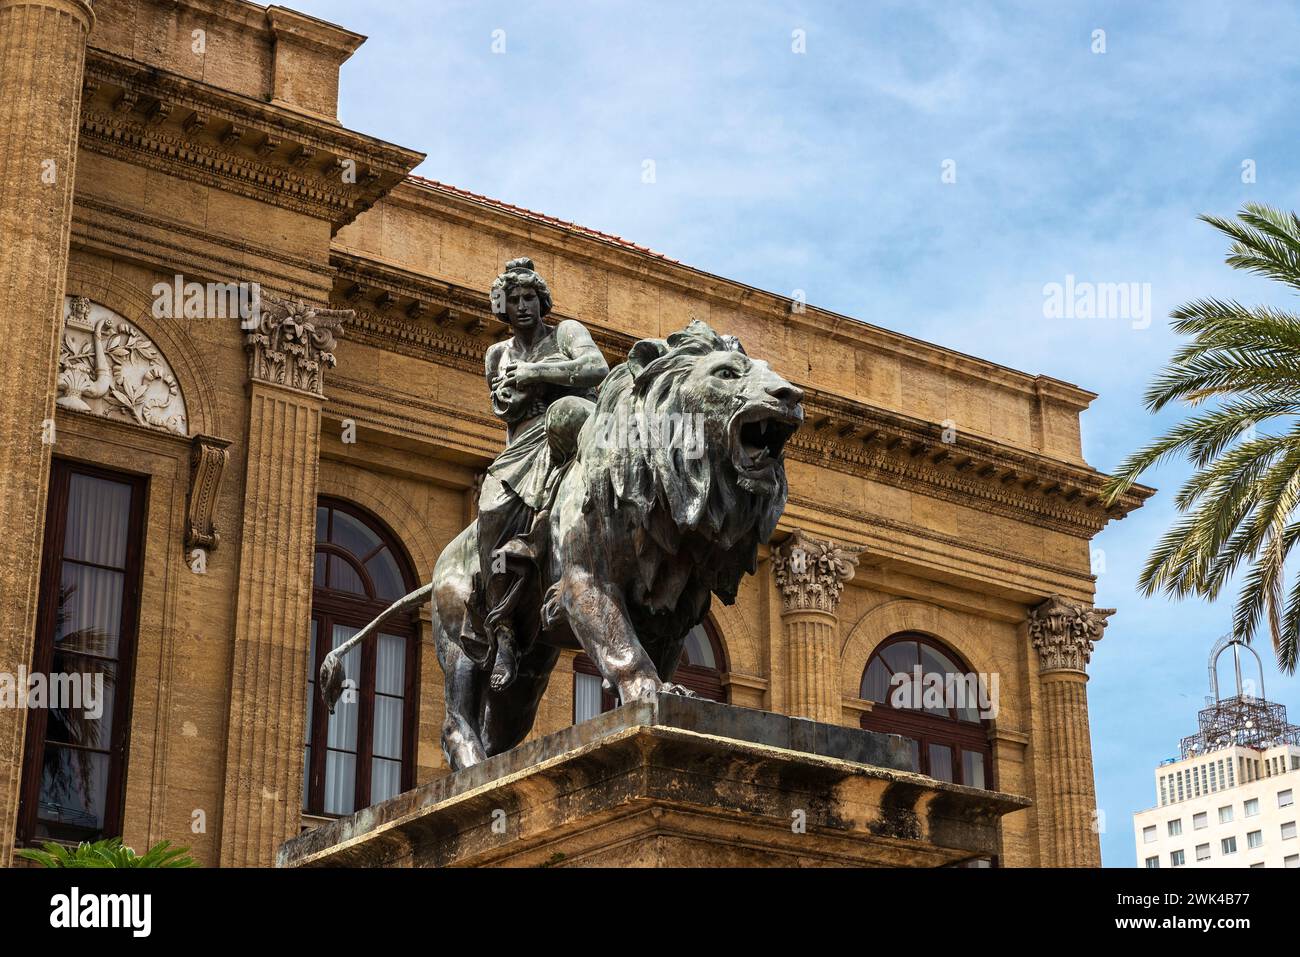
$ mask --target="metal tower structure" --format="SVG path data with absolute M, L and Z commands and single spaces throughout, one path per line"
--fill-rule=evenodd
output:
M 1300 726 L 1289 724 L 1285 705 L 1267 701 L 1264 696 L 1262 661 L 1254 650 L 1237 638 L 1226 634 L 1216 642 L 1209 656 L 1209 675 L 1213 701 L 1207 698 L 1207 707 L 1198 712 L 1198 733 L 1183 738 L 1180 743 L 1181 757 L 1185 759 L 1235 744 L 1260 750 L 1282 743 L 1300 745 Z M 1219 659 L 1230 647 L 1233 651 L 1235 694 L 1225 698 L 1220 695 L 1217 667 Z M 1244 648 L 1255 658 L 1259 677 L 1259 695 L 1247 694 L 1248 686 L 1242 679 L 1241 652 Z

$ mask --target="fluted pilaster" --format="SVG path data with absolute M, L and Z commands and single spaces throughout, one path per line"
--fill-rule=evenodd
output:
M 0 336 L 5 346 L 0 352 L 0 669 L 12 673 L 31 663 L 50 457 L 56 434 L 52 431 L 58 354 L 66 277 L 85 48 L 94 17 L 86 0 L 0 0 L 0 237 L 4 237 L 0 261 Z M 25 709 L 0 709 L 0 866 L 8 866 L 14 841 L 26 720 Z
M 840 638 L 837 610 L 844 586 L 853 576 L 861 550 L 809 536 L 797 529 L 773 554 L 772 563 L 774 578 L 782 597 L 782 627 L 787 656 L 787 708 L 790 714 L 837 725 L 841 719 L 839 660 Z
M 1114 609 L 1096 609 L 1053 596 L 1032 610 L 1028 617 L 1028 635 L 1039 656 L 1040 701 L 1045 742 L 1046 800 L 1039 800 L 1039 821 L 1043 836 L 1044 863 L 1050 866 L 1100 867 L 1099 837 L 1095 824 L 1096 800 L 1087 705 L 1086 670 L 1095 642 L 1099 640 Z
M 246 335 L 250 366 L 250 412 L 221 841 L 222 866 L 270 866 L 277 847 L 299 830 L 315 527 L 324 367 L 333 366 L 333 334 L 349 314 L 264 297 L 261 321 Z

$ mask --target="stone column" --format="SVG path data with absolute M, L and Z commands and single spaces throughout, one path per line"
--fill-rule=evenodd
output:
M 31 664 L 47 486 L 52 445 L 57 360 L 62 322 L 86 41 L 95 20 L 88 0 L 0 0 L 0 237 L 4 237 L 0 260 L 0 340 L 5 344 L 0 353 L 0 669 L 14 673 Z M 13 847 L 26 720 L 25 709 L 0 709 L 0 866 L 8 866 Z
M 1098 833 L 1094 821 L 1096 802 L 1086 695 L 1087 667 L 1094 643 L 1100 639 L 1114 609 L 1097 609 L 1054 596 L 1029 611 L 1028 635 L 1039 656 L 1039 673 L 1046 782 L 1049 793 L 1039 799 L 1039 827 L 1044 837 L 1045 866 L 1099 867 L 1101 862 Z
M 323 368 L 334 365 L 334 333 L 351 312 L 321 309 L 263 296 L 259 322 L 246 335 L 250 372 L 250 408 L 224 796 L 221 826 L 221 866 L 271 866 L 278 845 L 298 832 L 301 812 L 306 681 L 308 663 L 323 376 Z
M 841 698 L 839 665 L 840 639 L 837 609 L 844 584 L 852 578 L 861 550 L 814 538 L 796 529 L 791 536 L 773 552 L 772 563 L 774 578 L 782 598 L 782 625 L 787 657 L 787 710 L 790 715 L 836 724 L 841 723 Z

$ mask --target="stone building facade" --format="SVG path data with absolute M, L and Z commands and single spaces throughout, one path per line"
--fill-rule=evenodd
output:
M 364 660 L 359 728 L 334 728 L 309 711 L 318 631 L 430 572 L 439 551 L 473 515 L 477 479 L 505 438 L 487 405 L 482 353 L 505 329 L 489 312 L 487 290 L 507 258 L 529 255 L 554 292 L 555 314 L 584 322 L 613 366 L 638 338 L 666 336 L 695 316 L 740 339 L 806 392 L 807 422 L 786 448 L 790 498 L 782 523 L 734 606 L 715 604 L 693 664 L 719 697 L 741 706 L 915 735 L 920 770 L 1033 800 L 1002 822 L 1000 865 L 1098 865 L 1086 690 L 1088 658 L 1110 612 L 1091 608 L 1090 538 L 1150 493 L 1142 488 L 1108 510 L 1097 499 L 1103 478 L 1082 459 L 1078 418 L 1094 395 L 1067 383 L 998 366 L 694 269 L 617 238 L 410 175 L 423 154 L 344 128 L 337 119 L 338 69 L 365 38 L 290 10 L 235 0 L 94 0 L 0 0 L 0 291 L 0 331 L 0 673 L 77 670 L 104 675 L 110 708 L 91 732 L 85 714 L 15 705 L 0 710 L 0 862 L 22 841 L 118 834 L 137 849 L 170 838 L 208 865 L 270 865 L 277 845 L 322 814 L 447 773 L 439 743 L 443 690 L 427 612 Z M 871 664 L 892 646 L 921 667 L 996 677 L 996 717 L 947 714 L 957 732 L 865 697 Z M 580 656 L 566 652 L 542 704 L 534 737 L 565 727 L 593 708 Z M 242 321 L 235 307 L 250 283 L 263 295 L 259 322 Z

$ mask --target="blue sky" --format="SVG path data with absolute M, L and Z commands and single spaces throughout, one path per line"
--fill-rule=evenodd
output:
M 1290 294 L 1261 279 L 1233 273 L 1222 262 L 1226 241 L 1194 217 L 1204 211 L 1228 216 L 1249 200 L 1300 210 L 1300 166 L 1293 119 L 1300 88 L 1294 52 L 1300 9 L 1279 3 L 857 3 L 371 2 L 292 0 L 290 5 L 371 37 L 343 69 L 340 118 L 353 128 L 429 153 L 420 174 L 631 239 L 700 268 L 783 294 L 805 289 L 808 302 L 1013 367 L 1074 382 L 1101 395 L 1084 417 L 1084 454 L 1105 471 L 1180 415 L 1148 416 L 1140 394 L 1175 346 L 1165 318 L 1177 303 L 1209 295 L 1294 307 Z M 1089 687 L 1099 804 L 1105 813 L 1104 863 L 1130 867 L 1135 861 L 1130 814 L 1153 804 L 1152 769 L 1190 731 L 1208 688 L 1204 661 L 1214 639 L 1229 628 L 1230 607 L 1140 598 L 1133 586 L 1147 549 L 1171 519 L 1170 495 L 1188 472 L 1176 462 L 1147 476 L 1163 493 L 1094 541 L 1105 557 L 1096 603 L 1120 609 L 1094 656 Z M 1043 287 L 1069 275 L 1081 281 L 1150 283 L 1151 320 L 1044 318 Z M 1300 679 L 1280 677 L 1264 645 L 1267 693 L 1300 716 Z M 791 52 L 794 30 L 804 30 L 806 53 Z M 955 161 L 956 182 L 942 182 L 943 161 Z M 1093 31 L 1105 30 L 1105 53 L 1093 53 Z M 505 53 L 491 52 L 495 30 L 504 30 Z M 641 181 L 646 159 L 655 161 L 655 183 Z M 1256 182 L 1241 180 L 1245 160 L 1254 160 Z

